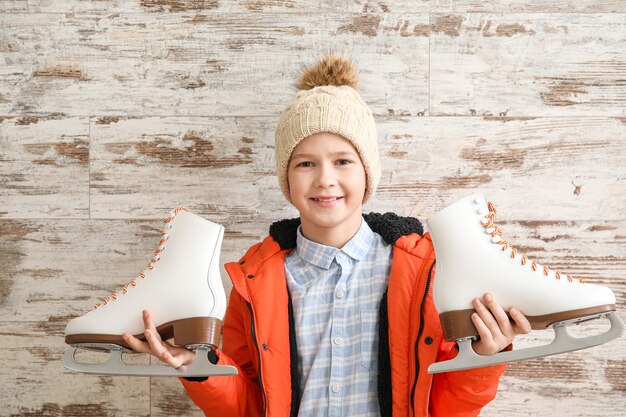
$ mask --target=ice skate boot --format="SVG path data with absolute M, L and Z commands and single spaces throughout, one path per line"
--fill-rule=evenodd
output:
M 146 376 L 194 376 L 237 375 L 236 367 L 229 366 L 217 366 L 210 363 L 207 357 L 209 350 L 219 344 L 221 324 L 226 308 L 226 298 L 220 275 L 219 260 L 224 228 L 191 213 L 185 207 L 177 207 L 164 222 L 167 226 L 163 231 L 159 246 L 146 269 L 135 279 L 84 315 L 70 321 L 65 328 L 65 342 L 72 346 L 66 350 L 63 361 L 66 368 L 83 373 Z M 122 333 L 129 333 L 145 341 L 142 314 L 143 309 L 149 310 L 162 340 L 173 339 L 176 344 L 196 351 L 196 358 L 193 363 L 176 369 L 165 365 L 126 365 L 122 359 L 122 352 L 133 353 L 122 337 Z M 107 362 L 99 364 L 76 362 L 74 355 L 78 348 L 108 351 L 111 355 Z
M 495 365 L 582 349 L 605 343 L 620 336 L 624 328 L 624 324 L 615 312 L 615 296 L 608 287 L 586 283 L 583 279 L 576 279 L 545 267 L 517 252 L 508 241 L 503 238 L 501 228 L 494 223 L 496 208 L 480 194 L 473 194 L 445 208 L 428 219 L 427 223 L 434 246 L 437 265 L 433 286 L 433 296 L 447 342 L 454 340 L 458 343 L 459 351 L 457 357 L 452 360 L 432 364 L 428 370 L 429 374 Z M 477 339 L 478 333 L 471 320 L 471 315 L 474 311 L 471 301 L 482 296 L 488 291 L 494 294 L 495 299 L 507 313 L 511 307 L 516 307 L 527 317 L 533 329 L 552 328 L 555 332 L 555 340 L 546 345 L 488 355 L 477 355 L 470 344 Z M 612 325 L 606 333 L 579 338 L 572 337 L 566 330 L 567 325 L 606 316 Z

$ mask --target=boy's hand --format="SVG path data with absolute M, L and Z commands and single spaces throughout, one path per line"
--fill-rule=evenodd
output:
M 512 323 L 506 313 L 502 308 L 495 300 L 492 294 L 488 292 L 484 296 L 482 300 L 478 298 L 473 300 L 473 305 L 476 312 L 472 314 L 472 319 L 481 339 L 472 343 L 473 350 L 478 354 L 485 355 L 495 354 L 508 346 L 513 340 L 516 335 L 529 333 L 531 329 L 531 325 L 524 315 L 516 308 L 510 308 L 509 313 L 514 322 Z
M 142 353 L 147 353 L 156 357 L 166 364 L 176 368 L 192 363 L 195 358 L 195 352 L 189 350 L 172 344 L 167 341 L 163 341 L 158 333 L 148 310 L 143 310 L 143 318 L 145 329 L 144 333 L 146 341 L 138 339 L 128 333 L 124 333 L 122 337 L 134 351 Z

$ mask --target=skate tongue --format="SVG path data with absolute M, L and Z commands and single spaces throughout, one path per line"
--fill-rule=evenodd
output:
M 547 277 L 560 280 L 562 274 L 557 270 L 553 272 L 546 266 L 540 264 L 535 260 L 530 260 L 524 255 L 518 254 L 518 252 L 509 240 L 503 238 L 502 234 L 502 230 L 495 222 L 496 209 L 492 202 L 488 202 L 487 204 L 489 212 L 481 220 L 481 225 L 485 228 L 487 233 L 491 235 L 491 241 L 492 243 L 500 246 L 500 248 L 505 254 L 513 259 L 520 259 L 521 266 L 525 266 L 528 263 L 533 272 L 542 273 Z M 573 282 L 573 279 L 571 275 L 565 275 L 569 282 Z M 586 282 L 583 278 L 578 278 L 579 283 L 584 283 Z

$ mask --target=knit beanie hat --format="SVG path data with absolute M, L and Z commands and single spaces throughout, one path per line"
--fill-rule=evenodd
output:
M 373 114 L 358 92 L 359 82 L 356 67 L 351 60 L 337 53 L 332 53 L 325 56 L 313 65 L 303 70 L 296 85 L 298 91 L 295 97 L 280 116 L 275 136 L 276 172 L 281 189 L 286 199 L 291 203 L 287 172 L 288 166 L 292 152 L 301 140 L 316 133 L 329 132 L 340 135 L 351 142 L 358 152 L 366 173 L 366 187 L 363 203 L 367 202 L 374 193 L 380 180 L 381 170 L 377 141 L 378 137 Z

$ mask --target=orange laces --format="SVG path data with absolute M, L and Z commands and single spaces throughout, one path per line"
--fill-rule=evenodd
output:
M 492 202 L 488 202 L 488 209 L 489 211 L 485 216 L 481 222 L 485 229 L 494 228 L 491 233 L 492 238 L 492 242 L 502 245 L 502 251 L 505 251 L 509 248 L 511 248 L 511 258 L 515 258 L 517 251 L 512 245 L 511 242 L 502 237 L 502 231 L 500 227 L 494 223 L 495 216 L 497 212 Z M 538 264 L 537 264 L 536 260 L 531 260 L 531 267 L 533 271 L 537 271 Z M 550 269 L 546 266 L 543 266 L 543 274 L 548 277 Z M 521 261 L 521 265 L 526 265 L 528 258 L 523 254 Z M 562 274 L 557 270 L 555 274 L 556 279 L 560 280 Z M 566 275 L 569 282 L 573 281 L 572 275 Z M 583 279 L 579 277 L 578 281 L 582 283 L 587 282 Z M 494 240 L 493 238 L 499 238 L 499 240 Z
M 168 230 L 171 229 L 171 225 L 165 229 L 160 231 L 162 237 L 159 243 L 159 247 L 154 251 L 154 256 L 149 263 L 146 270 L 145 270 L 139 274 L 138 278 L 144 279 L 148 270 L 154 270 L 154 263 L 160 260 L 160 255 L 165 248 L 165 243 L 168 239 Z M 164 224 L 170 223 L 180 211 L 189 211 L 185 206 L 177 206 L 174 210 L 170 212 L 170 216 L 163 220 Z M 112 293 L 111 297 L 104 297 L 102 303 L 95 304 L 93 309 L 88 311 L 89 312 L 102 306 L 102 305 L 106 305 L 113 300 L 117 300 L 119 296 L 118 291 Z M 122 288 L 122 294 L 126 294 L 128 291 L 128 285 L 124 285 Z M 129 285 L 135 287 L 137 284 L 137 280 L 132 280 Z

